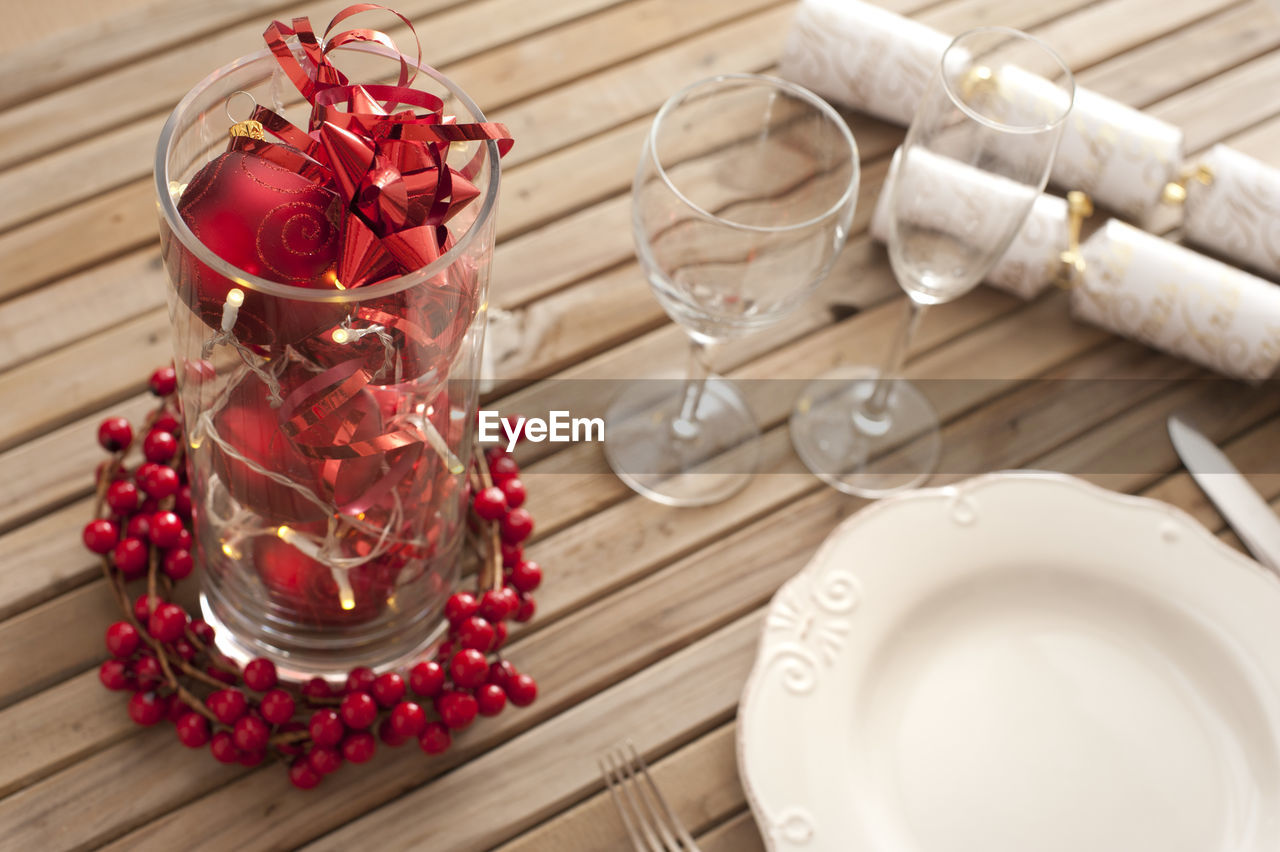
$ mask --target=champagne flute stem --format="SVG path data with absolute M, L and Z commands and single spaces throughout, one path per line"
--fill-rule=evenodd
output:
M 672 422 L 672 430 L 678 438 L 689 439 L 696 437 L 700 429 L 697 416 L 698 409 L 705 390 L 707 380 L 710 374 L 709 345 L 694 338 L 691 342 L 691 354 L 689 367 L 681 393 L 681 405 L 679 417 Z
M 897 329 L 879 375 L 874 391 L 861 407 L 858 413 L 861 419 L 887 424 L 889 400 L 894 380 L 901 377 L 910 345 L 924 313 L 925 306 L 908 296 L 906 314 Z

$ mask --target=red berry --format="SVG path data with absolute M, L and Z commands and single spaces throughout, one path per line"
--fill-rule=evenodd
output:
M 513 589 L 505 588 L 486 591 L 481 600 L 480 609 L 481 616 L 494 623 L 503 621 L 512 615 L 519 606 L 519 598 Z
M 475 697 L 467 693 L 454 691 L 445 693 L 435 700 L 435 708 L 441 719 L 447 727 L 453 730 L 462 730 L 471 724 L 478 712 L 478 705 Z
M 272 724 L 279 725 L 285 724 L 292 718 L 295 708 L 294 698 L 285 689 L 271 689 L 262 698 L 259 709 L 264 719 Z
M 266 748 L 270 732 L 268 725 L 261 719 L 252 715 L 245 715 L 235 722 L 233 733 L 233 737 L 235 744 L 241 751 L 250 752 L 262 751 Z
M 356 729 L 366 729 L 376 720 L 378 712 L 377 704 L 371 695 L 366 692 L 352 692 L 344 697 L 338 709 L 343 722 L 349 727 Z
M 174 505 L 173 510 L 181 517 L 188 520 L 192 517 L 191 491 L 189 486 L 183 484 L 174 497 Z
M 527 674 L 517 674 L 508 680 L 505 690 L 512 704 L 519 707 L 523 707 L 532 703 L 537 698 L 537 686 L 535 680 Z
M 306 758 L 297 758 L 291 765 L 289 771 L 289 777 L 292 784 L 297 788 L 306 790 L 316 787 L 320 782 L 322 776 L 313 769 Z
M 341 745 L 341 749 L 343 757 L 353 763 L 365 763 L 372 759 L 376 750 L 376 743 L 373 735 L 367 732 L 352 733 L 344 739 Z
M 128 713 L 132 720 L 139 725 L 150 726 L 158 723 L 163 719 L 167 708 L 153 691 L 137 691 L 131 698 L 128 705 Z
M 184 579 L 190 575 L 194 568 L 193 558 L 189 550 L 180 547 L 166 551 L 162 563 L 162 568 L 165 574 L 175 581 Z
M 473 507 L 476 515 L 485 520 L 492 521 L 497 520 L 504 515 L 507 510 L 507 505 L 503 490 L 495 485 L 479 491 L 473 498 Z
M 391 726 L 390 717 L 383 719 L 379 725 L 378 730 L 378 738 L 385 744 L 392 747 L 397 747 L 405 743 L 408 739 L 397 734 Z
M 151 513 L 142 512 L 130 518 L 125 528 L 124 535 L 129 538 L 136 538 L 145 541 L 149 541 Z
M 494 626 L 485 619 L 477 616 L 473 616 L 462 621 L 455 630 L 456 640 L 463 649 L 472 649 L 482 652 L 487 652 L 493 647 L 495 636 Z
M 99 680 L 108 689 L 118 691 L 131 687 L 129 668 L 123 661 L 116 659 L 108 659 L 101 664 L 99 671 Z
M 251 752 L 241 752 L 238 759 L 238 764 L 248 767 L 256 766 L 263 762 L 266 756 L 266 751 L 264 749 Z
M 233 725 L 244 715 L 247 709 L 247 700 L 244 694 L 236 689 L 223 689 L 211 693 L 205 700 L 206 706 L 221 723 L 227 725 Z
M 159 499 L 151 496 L 146 496 L 138 509 L 148 519 L 151 514 L 160 510 L 160 503 Z M 146 537 L 144 534 L 137 537 Z
M 413 702 L 405 701 L 396 705 L 388 718 L 390 730 L 399 738 L 418 737 L 427 723 L 426 713 L 420 705 Z
M 214 628 L 202 619 L 195 619 L 189 623 L 189 630 L 200 642 L 206 645 L 211 645 L 214 640 Z
M 132 655 L 139 645 L 140 637 L 136 628 L 128 622 L 120 621 L 112 624 L 108 627 L 105 636 L 106 647 L 113 656 L 120 658 L 126 658 Z
M 182 661 L 190 662 L 195 657 L 197 653 L 196 649 L 184 636 L 176 640 L 172 644 L 172 648 Z
M 501 648 L 505 643 L 508 637 L 508 630 L 507 626 L 504 622 L 500 622 L 494 625 L 495 637 L 493 645 L 493 651 Z
M 255 658 L 246 664 L 242 673 L 243 680 L 248 688 L 255 691 L 264 692 L 273 688 L 278 680 L 276 667 L 271 660 L 263 658 Z
M 143 446 L 144 457 L 150 462 L 159 463 L 166 463 L 176 455 L 178 446 L 176 438 L 170 432 L 158 429 L 152 429 L 144 439 Z
M 176 722 L 176 730 L 178 738 L 183 745 L 189 748 L 200 748 L 209 742 L 210 734 L 208 722 L 203 716 L 196 712 L 187 711 Z
M 440 754 L 447 750 L 451 743 L 451 735 L 448 727 L 440 722 L 430 722 L 424 729 L 419 739 L 420 748 L 426 753 L 432 755 Z
M 479 714 L 486 716 L 494 716 L 500 714 L 506 703 L 507 697 L 502 687 L 492 684 L 484 684 L 477 689 L 475 695 Z
M 168 548 L 175 547 L 178 543 L 180 534 L 184 529 L 184 524 L 182 520 L 176 513 L 169 511 L 160 511 L 151 516 L 149 526 L 149 537 L 152 543 L 161 548 Z
M 90 551 L 99 554 L 105 554 L 115 546 L 119 537 L 119 527 L 114 523 L 104 519 L 100 519 L 89 522 L 84 528 L 82 535 L 83 542 Z
M 370 691 L 375 680 L 376 676 L 372 669 L 367 667 L 356 667 L 349 672 L 345 685 L 345 693 L 360 692 L 366 692 Z
M 152 428 L 162 430 L 174 434 L 181 428 L 181 424 L 177 417 L 168 412 L 162 412 L 155 420 L 152 425 Z
M 320 775 L 325 775 L 333 772 L 340 768 L 342 761 L 342 756 L 334 747 L 312 746 L 307 755 L 307 761 L 311 768 Z
M 303 687 L 302 690 L 304 696 L 312 698 L 328 698 L 333 696 L 333 690 L 328 681 L 321 677 L 312 677 Z
M 148 629 L 154 638 L 162 642 L 171 642 L 183 636 L 188 622 L 188 615 L 182 607 L 173 603 L 163 603 L 153 611 L 148 620 Z
M 324 708 L 314 712 L 309 720 L 308 727 L 313 743 L 323 746 L 336 746 L 342 739 L 345 733 L 345 728 L 341 719 L 335 710 L 328 708 Z
M 452 656 L 454 651 L 454 643 L 450 640 L 446 640 L 438 645 L 436 649 L 436 659 L 443 664 L 447 662 Z
M 177 492 L 180 484 L 177 472 L 172 468 L 165 465 L 149 462 L 140 466 L 135 474 L 135 478 L 142 491 L 151 497 L 160 500 L 171 496 Z
M 445 616 L 452 623 L 456 623 L 473 615 L 477 612 L 479 605 L 475 596 L 467 592 L 457 592 L 448 599 L 445 606 Z
M 526 595 L 521 598 L 520 605 L 513 617 L 515 621 L 523 623 L 529 621 L 535 613 L 536 609 L 535 600 L 531 597 Z
M 129 515 L 137 510 L 140 494 L 137 486 L 130 481 L 113 481 L 107 488 L 105 494 L 105 501 L 112 511 L 121 515 Z
M 465 688 L 472 688 L 484 682 L 488 672 L 488 665 L 484 652 L 468 648 L 458 651 L 453 657 L 450 664 L 450 674 L 454 683 L 458 686 Z
M 234 743 L 231 732 L 221 731 L 214 734 L 210 743 L 210 750 L 214 758 L 221 763 L 233 763 L 239 759 L 239 752 Z
M 542 570 L 537 562 L 526 560 L 511 570 L 511 583 L 519 592 L 528 593 L 537 589 L 542 580 Z
M 528 539 L 533 530 L 533 518 L 527 510 L 521 508 L 511 510 L 502 520 L 500 524 L 501 540 L 511 543 L 520 543 Z
M 374 698 L 383 707 L 389 708 L 394 706 L 404 697 L 406 690 L 404 679 L 398 673 L 392 672 L 385 672 L 377 677 L 374 681 L 371 690 Z
M 505 689 L 506 684 L 510 678 L 515 676 L 518 673 L 513 664 L 506 660 L 501 660 L 490 665 L 486 683 L 497 685 Z
M 409 679 L 410 686 L 414 693 L 422 697 L 434 697 L 440 693 L 444 686 L 445 674 L 441 665 L 433 661 L 425 661 L 417 664 L 409 671 Z
M 149 389 L 155 396 L 162 397 L 170 395 L 176 390 L 176 371 L 172 366 L 160 368 L 154 371 L 149 380 Z
M 490 463 L 490 472 L 492 480 L 499 486 L 508 479 L 519 476 L 519 466 L 511 456 L 505 454 L 494 459 Z
M 503 542 L 501 546 L 502 561 L 505 568 L 512 568 L 524 560 L 523 547 L 519 544 L 514 544 Z
M 500 486 L 505 498 L 507 507 L 514 510 L 522 506 L 527 498 L 527 494 L 526 489 L 522 481 L 517 477 L 512 477 L 503 481 Z
M 127 419 L 120 417 L 111 417 L 102 421 L 98 430 L 98 440 L 100 445 L 110 452 L 116 452 L 125 449 L 132 443 L 133 435 L 132 429 Z
M 171 549 L 178 549 L 190 551 L 193 544 L 193 538 L 191 532 L 184 526 L 179 532 L 177 536 L 175 546 Z
M 131 537 L 120 540 L 111 550 L 112 561 L 125 579 L 133 579 L 141 576 L 146 573 L 150 556 L 149 547 L 140 539 Z
M 139 687 L 144 689 L 159 685 L 164 679 L 164 673 L 159 661 L 154 655 L 146 654 L 133 661 L 130 667 L 131 672 Z
M 159 596 L 151 596 L 144 593 L 136 598 L 134 602 L 134 615 L 137 620 L 144 624 L 148 621 L 151 611 L 160 605 L 163 601 Z

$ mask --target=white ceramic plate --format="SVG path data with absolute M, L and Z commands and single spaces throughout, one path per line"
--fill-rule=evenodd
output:
M 1280 849 L 1280 582 L 1172 506 L 1099 489 L 1080 480 L 1055 474 L 1013 473 L 980 477 L 957 487 L 913 492 L 869 506 L 838 527 L 803 571 L 781 588 L 771 605 L 739 715 L 739 762 L 744 785 L 769 849 L 864 852 L 1273 852 Z

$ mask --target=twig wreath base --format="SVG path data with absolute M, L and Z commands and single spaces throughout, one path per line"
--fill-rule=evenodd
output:
M 98 468 L 94 519 L 83 528 L 83 544 L 98 557 L 124 618 L 107 627 L 105 641 L 111 657 L 101 664 L 98 677 L 108 689 L 130 692 L 128 714 L 140 726 L 172 722 L 180 743 L 191 748 L 208 747 L 216 761 L 254 766 L 270 758 L 286 762 L 291 783 L 309 790 L 346 761 L 361 763 L 372 759 L 379 745 L 398 746 L 415 741 L 428 756 L 446 752 L 455 733 L 468 727 L 480 716 L 496 716 L 509 704 L 525 707 L 537 697 L 536 682 L 500 656 L 509 620 L 524 622 L 534 616 L 533 592 L 541 582 L 541 567 L 524 557 L 522 543 L 533 530 L 516 461 L 500 450 L 474 451 L 470 474 L 473 541 L 481 561 L 475 592 L 454 592 L 445 605 L 449 634 L 431 657 L 402 672 L 352 668 L 341 687 L 317 677 L 303 684 L 281 682 L 270 659 L 256 658 L 241 667 L 215 650 L 213 627 L 170 600 L 178 584 L 194 569 L 191 494 L 186 479 L 181 419 L 175 399 L 176 377 L 171 367 L 153 373 L 149 384 L 160 405 L 146 418 L 139 443 L 128 420 L 114 416 L 101 423 L 97 440 L 112 456 Z M 142 460 L 131 470 L 125 463 L 131 449 L 141 449 Z

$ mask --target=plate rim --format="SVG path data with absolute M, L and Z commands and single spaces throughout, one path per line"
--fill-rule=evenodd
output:
M 826 560 L 839 542 L 872 519 L 905 504 L 927 500 L 964 498 L 983 488 L 1032 481 L 1070 488 L 1094 498 L 1132 509 L 1157 513 L 1178 524 L 1179 530 L 1199 539 L 1228 562 L 1233 562 L 1241 569 L 1280 582 L 1280 575 L 1222 541 L 1186 510 L 1158 499 L 1112 490 L 1073 475 L 1054 471 L 1020 469 L 998 471 L 977 475 L 952 484 L 908 490 L 867 504 L 843 519 L 827 536 L 800 570 L 780 585 L 764 608 L 765 613 L 771 611 L 779 599 L 794 591 L 800 584 L 815 579 Z M 735 752 L 739 779 L 749 808 L 768 852 L 778 852 L 780 846 L 769 822 L 763 799 L 750 776 L 746 758 L 748 725 L 744 724 L 761 691 L 766 653 L 770 644 L 767 622 L 761 625 L 751 668 L 741 693 L 736 717 Z

